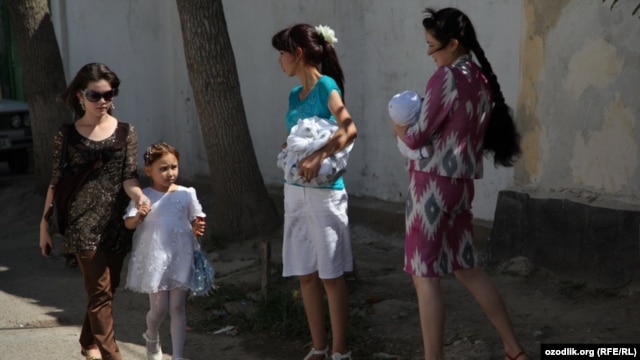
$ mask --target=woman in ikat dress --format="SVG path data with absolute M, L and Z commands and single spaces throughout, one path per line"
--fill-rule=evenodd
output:
M 477 266 L 473 242 L 471 206 L 474 194 L 474 179 L 481 178 L 483 173 L 482 162 L 485 151 L 493 154 L 495 165 L 512 166 L 520 152 L 519 137 L 495 75 L 476 37 L 475 31 L 468 17 L 458 9 L 448 8 L 437 11 L 428 8 L 423 23 L 428 51 L 438 67 L 428 82 L 419 121 L 411 126 L 401 126 L 392 122 L 393 131 L 412 149 L 417 149 L 429 142 L 433 143 L 434 153 L 429 159 L 407 160 L 410 181 L 406 212 L 405 271 L 412 276 L 418 299 L 422 333 L 426 359 L 442 359 L 445 310 L 439 276 L 453 272 L 480 304 L 502 339 L 505 359 L 528 360 L 517 340 L 501 295 L 487 274 Z M 475 55 L 480 67 L 472 61 L 471 52 Z

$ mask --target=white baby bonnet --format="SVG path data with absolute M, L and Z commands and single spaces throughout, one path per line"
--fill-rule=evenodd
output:
M 399 125 L 411 125 L 417 121 L 421 106 L 421 100 L 419 94 L 413 91 L 404 91 L 397 94 L 392 97 L 388 104 L 389 115 L 394 122 Z

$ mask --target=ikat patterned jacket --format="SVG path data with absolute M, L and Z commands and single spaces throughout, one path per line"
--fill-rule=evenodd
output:
M 484 132 L 490 118 L 492 103 L 490 86 L 480 67 L 472 61 L 470 56 L 462 56 L 453 65 L 439 67 L 429 80 L 421 107 L 421 114 L 418 122 L 405 131 L 405 142 L 410 149 L 418 149 L 432 140 L 434 151 L 433 156 L 427 159 L 414 160 L 409 159 L 406 166 L 408 170 L 427 172 L 447 177 L 477 179 L 483 176 L 483 142 Z

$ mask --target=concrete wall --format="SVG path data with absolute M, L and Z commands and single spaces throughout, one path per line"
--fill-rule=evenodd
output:
M 638 240 L 638 224 L 640 224 L 640 211 L 613 206 L 602 206 L 560 198 L 538 198 L 525 192 L 517 191 L 500 191 L 497 204 L 497 208 L 488 246 L 490 264 L 497 265 L 516 256 L 525 256 L 534 263 L 566 279 L 594 284 L 599 287 L 618 288 L 640 279 L 640 244 Z
M 248 121 L 261 170 L 267 185 L 281 184 L 282 173 L 274 164 L 277 152 L 285 137 L 284 117 L 289 89 L 299 82 L 283 75 L 277 62 L 278 54 L 270 45 L 271 36 L 280 29 L 298 22 L 331 25 L 339 39 L 336 48 L 346 76 L 346 103 L 360 131 L 346 178 L 349 193 L 403 203 L 406 194 L 407 178 L 403 160 L 396 149 L 389 123 L 386 107 L 388 99 L 398 91 L 410 89 L 422 92 L 429 76 L 436 68 L 427 56 L 421 23 L 423 8 L 428 5 L 435 7 L 454 6 L 463 9 L 474 21 L 480 40 L 499 78 L 508 103 L 516 107 L 520 85 L 520 61 L 523 0 L 466 1 L 370 0 L 230 0 L 223 3 L 237 63 Z M 177 9 L 174 0 L 132 0 L 124 2 L 70 2 L 52 0 L 52 8 L 68 79 L 85 63 L 95 61 L 107 63 L 122 79 L 121 94 L 116 100 L 116 115 L 122 120 L 131 122 L 138 128 L 141 152 L 147 144 L 162 139 L 174 143 L 181 152 L 181 176 L 190 179 L 209 176 L 185 63 Z M 493 168 L 492 163 L 486 163 L 485 179 L 477 182 L 474 212 L 479 219 L 493 218 L 498 191 L 513 184 L 513 170 Z
M 620 287 L 640 279 L 638 228 L 640 221 L 640 176 L 638 160 L 639 135 L 637 127 L 640 104 L 640 24 L 639 1 L 525 0 L 524 5 L 524 23 L 522 47 L 522 78 L 518 104 L 518 121 L 523 133 L 523 157 L 516 168 L 516 186 L 512 191 L 500 191 L 489 247 L 492 262 L 497 263 L 522 254 L 540 265 L 563 276 L 608 287 Z
M 72 79 L 81 66 L 90 62 L 101 62 L 107 64 L 121 79 L 120 94 L 114 101 L 116 107 L 114 115 L 123 121 L 130 122 L 136 127 L 139 138 L 139 164 L 143 163 L 141 158 L 147 145 L 162 139 L 174 144 L 181 153 L 181 176 L 192 178 L 200 174 L 208 175 L 208 168 L 185 62 L 179 21 L 175 1 L 136 1 L 106 2 L 96 1 L 70 2 L 64 1 L 51 1 L 52 13 L 68 81 Z
M 638 114 L 640 107 L 640 42 L 637 37 L 640 32 L 640 14 L 632 12 L 640 1 L 582 1 L 578 0 L 548 1 L 526 0 L 524 4 L 524 33 L 522 45 L 522 78 L 518 106 L 519 124 L 523 131 L 524 156 L 516 170 L 516 182 L 529 189 L 550 194 L 545 196 L 567 195 L 582 201 L 610 200 L 639 205 L 640 177 L 638 158 L 640 135 L 637 130 Z

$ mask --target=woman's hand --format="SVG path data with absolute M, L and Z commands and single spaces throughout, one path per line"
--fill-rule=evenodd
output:
M 45 218 L 52 205 L 55 185 L 50 185 L 47 190 L 47 193 L 45 197 L 45 204 L 43 212 L 43 215 L 41 219 L 40 228 L 39 244 L 41 251 L 42 255 L 46 257 L 50 256 L 54 251 L 54 247 L 51 235 L 49 234 L 48 227 L 49 226 L 48 222 Z
M 43 256 L 48 257 L 53 253 L 54 249 L 52 238 L 48 231 L 47 226 L 47 222 L 43 219 L 40 226 L 40 230 L 39 245 Z
M 141 193 L 136 203 L 139 210 L 141 206 L 145 204 L 149 205 L 150 204 L 150 200 L 145 194 Z
M 128 196 L 132 200 L 136 203 L 138 208 L 143 202 L 150 202 L 148 197 L 143 193 L 137 178 L 128 179 L 123 181 L 123 187 Z
M 405 142 L 405 134 L 406 130 L 410 127 L 407 125 L 399 125 L 392 121 L 391 122 L 394 133 L 398 138 L 404 142 Z

